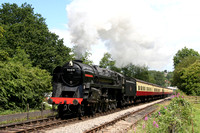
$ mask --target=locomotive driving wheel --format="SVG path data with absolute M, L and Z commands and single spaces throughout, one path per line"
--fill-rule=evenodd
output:
M 84 105 L 79 105 L 78 110 L 78 115 L 79 119 L 83 116 L 85 115 L 85 109 Z
M 103 112 L 107 112 L 108 110 L 108 103 L 104 103 L 103 106 Z
M 103 108 L 101 103 L 99 103 L 97 108 L 99 109 L 97 110 L 100 114 L 102 112 L 102 108 Z
M 92 116 L 95 115 L 98 110 L 98 107 L 96 103 L 95 103 L 91 106 L 90 110 L 91 108 L 91 114 Z

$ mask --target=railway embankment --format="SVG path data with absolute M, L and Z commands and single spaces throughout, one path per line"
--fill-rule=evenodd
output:
M 172 99 L 169 105 L 165 105 L 161 106 L 159 110 L 154 113 L 150 116 L 147 116 L 142 120 L 133 126 L 129 132 L 135 132 L 139 133 L 146 132 L 167 132 L 165 133 L 172 132 L 184 132 L 182 133 L 190 132 L 195 133 L 200 131 L 199 122 L 200 124 L 200 107 L 199 100 L 200 102 L 200 97 L 192 96 L 187 96 L 183 94 L 178 93 L 174 95 L 172 95 Z

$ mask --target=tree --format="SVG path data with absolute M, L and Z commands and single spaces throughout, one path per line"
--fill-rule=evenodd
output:
M 136 66 L 131 63 L 126 66 L 121 68 L 123 74 L 126 76 L 130 77 L 135 78 L 146 81 L 147 81 L 148 83 L 149 79 L 148 67 L 144 66 Z
M 6 31 L 3 29 L 3 27 L 0 26 L 0 38 L 3 37 L 3 33 Z
M 94 62 L 89 59 L 89 58 L 91 54 L 91 53 L 86 51 L 84 56 L 82 56 L 82 60 L 84 64 L 92 65 L 93 63 Z
M 180 77 L 182 81 L 183 81 L 181 85 L 184 89 L 186 93 L 192 95 L 190 94 L 195 95 L 196 95 L 200 96 L 200 60 L 196 60 L 193 64 L 188 67 L 183 69 L 181 77 Z
M 40 105 L 44 98 L 45 93 L 51 91 L 51 77 L 49 73 L 45 70 L 42 70 L 37 67 L 32 67 L 31 62 L 29 59 L 29 55 L 26 54 L 25 51 L 18 48 L 14 57 L 12 58 L 8 57 L 8 53 L 7 55 L 6 52 L 1 50 L 0 55 L 2 57 L 0 61 L 0 72 L 1 70 L 0 77 L 0 102 L 1 106 L 0 107 L 0 111 L 6 110 L 9 109 L 25 109 L 27 103 L 29 103 L 30 107 L 31 108 L 35 108 L 40 107 Z
M 173 77 L 174 73 L 172 72 L 168 72 L 166 78 L 168 83 L 165 85 L 170 86 L 171 86 L 171 85 L 173 81 Z
M 117 67 L 116 66 L 116 61 L 114 60 L 113 59 L 110 53 L 104 53 L 104 55 L 99 64 L 100 64 L 100 67 L 104 68 L 108 68 L 109 69 L 117 72 L 121 72 L 121 69 Z
M 199 62 L 200 58 L 200 57 L 194 56 L 187 56 L 189 57 L 185 57 L 182 61 L 182 62 L 178 64 L 174 71 L 174 73 L 172 85 L 176 86 L 184 92 L 191 95 L 192 94 L 198 94 L 199 96 L 199 93 L 194 92 L 196 91 L 191 91 L 190 89 L 195 87 L 192 87 L 191 85 L 192 83 L 196 84 L 196 80 L 192 81 L 193 79 L 190 74 L 194 74 L 194 76 L 197 75 L 195 76 L 199 75 L 199 72 L 196 66 L 195 64 L 194 66 L 194 64 Z M 191 68 L 194 67 L 194 69 Z M 191 88 L 188 87 L 190 86 Z M 188 82 L 189 81 L 191 82 Z
M 7 51 L 10 56 L 13 57 L 17 48 L 20 47 L 20 48 L 25 50 L 25 51 L 29 56 L 29 57 L 32 62 L 33 66 L 38 66 L 43 69 L 47 69 L 51 74 L 53 70 L 57 65 L 62 65 L 66 62 L 70 60 L 72 58 L 70 54 L 71 50 L 71 49 L 65 46 L 64 47 L 63 39 L 59 39 L 59 37 L 55 34 L 50 32 L 48 29 L 47 25 L 45 23 L 45 19 L 39 14 L 35 14 L 33 9 L 30 5 L 25 3 L 20 6 L 19 8 L 17 4 L 13 4 L 5 3 L 6 4 L 2 4 L 2 8 L 0 8 L 0 24 L 6 32 L 5 32 L 3 37 L 0 41 L 0 48 L 3 50 Z
M 182 62 L 182 61 L 185 57 L 192 56 L 199 56 L 199 53 L 196 51 L 192 49 L 189 49 L 185 47 L 183 49 L 179 50 L 176 54 L 173 59 L 174 63 L 174 67 L 175 69 L 177 65 Z
M 99 64 L 100 64 L 100 67 L 105 68 L 110 68 L 114 66 L 116 61 L 113 60 L 111 56 L 112 55 L 108 53 L 104 53 L 104 55 Z
M 156 71 L 149 71 L 149 75 L 151 75 L 153 79 L 153 82 L 152 83 L 159 85 L 164 87 L 165 85 L 165 81 L 166 79 L 164 75 L 164 72 Z M 150 80 L 150 82 L 151 82 L 151 81 Z

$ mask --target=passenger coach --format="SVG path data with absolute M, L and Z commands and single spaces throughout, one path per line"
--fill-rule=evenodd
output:
M 158 85 L 147 82 L 137 79 L 136 80 L 136 86 L 137 90 L 136 94 L 137 98 L 141 98 L 139 99 L 145 98 L 160 97 L 166 97 L 171 94 L 172 94 L 173 90 L 159 86 Z

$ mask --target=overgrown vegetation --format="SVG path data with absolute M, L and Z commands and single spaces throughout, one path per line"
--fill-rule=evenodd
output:
M 147 132 L 145 133 L 150 133 L 154 132 L 159 133 L 180 132 L 182 133 L 193 132 L 199 132 L 199 126 L 198 126 L 200 114 L 200 108 L 199 104 L 196 104 L 194 105 L 189 102 L 188 101 L 182 94 L 178 93 L 172 96 L 172 100 L 169 105 L 161 105 L 161 106 L 160 110 L 150 116 L 146 116 L 144 120 L 145 121 L 140 122 L 131 132 L 140 133 Z

